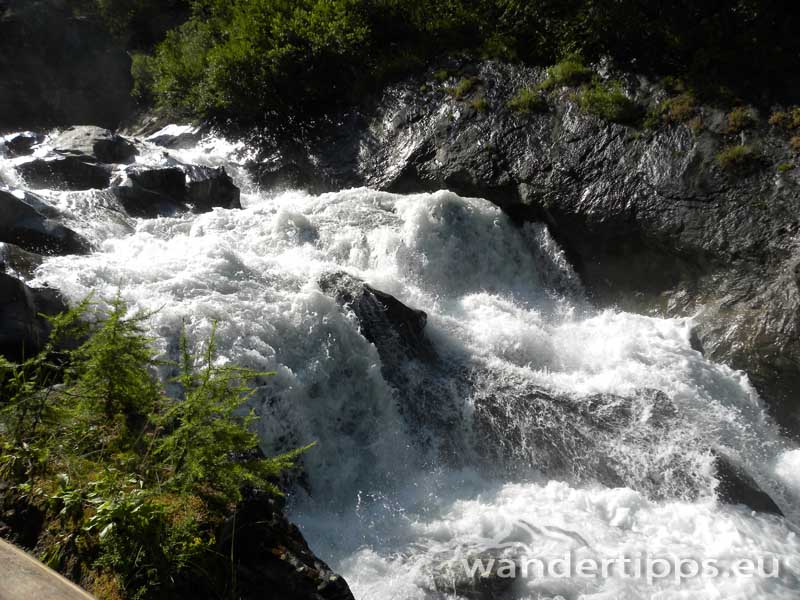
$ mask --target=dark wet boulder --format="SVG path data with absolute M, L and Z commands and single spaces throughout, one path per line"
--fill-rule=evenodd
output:
M 34 189 L 59 189 L 76 190 L 103 189 L 109 186 L 111 178 L 111 170 L 108 166 L 92 162 L 79 156 L 64 156 L 60 157 L 40 158 L 18 165 L 17 171 L 27 185 Z
M 27 279 L 33 276 L 34 271 L 40 266 L 43 260 L 43 256 L 39 254 L 27 251 L 13 244 L 0 242 L 0 273 L 6 273 L 10 275 L 16 275 Z
M 762 490 L 755 480 L 748 474 L 744 467 L 721 451 L 717 450 L 713 452 L 718 484 L 716 491 L 720 501 L 731 505 L 744 505 L 755 511 L 783 516 L 782 511 L 770 496 Z
M 153 191 L 166 196 L 175 198 L 176 200 L 183 201 L 186 195 L 186 174 L 180 167 L 160 167 L 156 168 L 140 167 L 135 167 L 127 169 L 126 174 L 133 183 L 142 188 Z
M 279 499 L 258 493 L 244 500 L 235 513 L 223 526 L 217 538 L 219 555 L 232 558 L 227 562 L 227 568 L 234 571 L 216 579 L 224 582 L 237 581 L 237 597 L 247 600 L 256 600 L 264 598 L 279 598 L 283 600 L 354 600 L 345 580 L 334 572 L 321 560 L 312 553 L 298 528 L 287 520 L 284 514 L 283 502 Z M 206 590 L 198 590 L 200 597 L 210 597 Z
M 385 360 L 392 354 L 399 354 L 398 359 L 411 358 L 433 359 L 436 353 L 424 332 L 427 321 L 427 315 L 424 311 L 408 307 L 392 295 L 383 292 L 344 272 L 334 272 L 321 277 L 318 283 L 323 292 L 333 296 L 339 304 L 353 311 L 357 317 L 363 336 L 375 345 Z
M 186 191 L 186 178 L 184 173 L 179 167 L 152 168 L 135 166 L 127 169 L 125 173 L 125 179 L 112 187 L 112 191 L 128 214 L 137 218 L 153 218 L 163 216 L 171 216 L 177 213 L 188 209 L 185 203 Z
M 162 216 L 171 216 L 180 212 L 190 211 L 197 213 L 208 212 L 217 207 L 232 209 L 242 208 L 239 201 L 240 192 L 222 167 L 216 169 L 207 167 L 180 164 L 170 167 L 147 167 L 136 165 L 126 169 L 124 179 L 112 186 L 112 190 L 128 214 L 138 218 L 152 218 Z
M 19 191 L 15 192 L 0 188 L 0 205 L 2 209 L 0 216 L 0 242 L 10 243 L 30 252 L 45 254 L 81 254 L 86 253 L 92 248 L 86 239 L 57 221 L 59 212 L 45 203 L 34 194 Z
M 93 126 L 76 126 L 65 130 L 52 140 L 53 149 L 60 154 L 70 156 L 76 156 L 88 161 L 93 162 L 127 164 L 133 161 L 138 151 L 132 142 L 121 136 L 107 129 Z
M 32 132 L 21 132 L 7 137 L 4 143 L 8 153 L 12 157 L 17 157 L 30 155 L 33 151 L 34 146 L 42 142 L 45 136 Z
M 192 165 L 183 165 L 182 168 L 186 176 L 187 183 L 186 202 L 195 213 L 210 212 L 213 208 L 218 207 L 229 209 L 240 209 L 240 191 L 223 167 L 216 168 Z
M 58 292 L 49 288 L 31 288 L 18 279 L 5 273 L 0 273 L 0 354 L 12 361 L 20 361 L 39 352 L 48 339 L 51 328 L 50 324 L 41 314 L 54 315 L 64 311 L 67 307 Z

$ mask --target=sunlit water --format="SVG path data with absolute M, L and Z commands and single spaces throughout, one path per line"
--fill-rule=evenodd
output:
M 291 495 L 291 514 L 315 551 L 345 577 L 359 600 L 461 598 L 457 558 L 489 550 L 496 556 L 517 556 L 520 546 L 542 559 L 641 556 L 718 561 L 719 576 L 650 579 L 613 572 L 590 577 L 519 576 L 501 597 L 591 599 L 795 599 L 800 597 L 800 543 L 794 529 L 800 492 L 800 452 L 778 438 L 745 374 L 708 361 L 690 346 L 691 320 L 661 319 L 592 308 L 559 248 L 542 225 L 515 226 L 491 203 L 443 192 L 403 197 L 362 188 L 315 196 L 296 191 L 274 194 L 253 188 L 241 167 L 247 149 L 214 137 L 189 150 L 167 152 L 152 145 L 137 161 L 155 166 L 175 160 L 225 166 L 243 189 L 243 209 L 147 220 L 128 219 L 108 192 L 41 192 L 47 201 L 65 211 L 65 221 L 97 245 L 93 255 L 48 258 L 31 284 L 52 284 L 74 302 L 94 291 L 97 297 L 120 295 L 135 308 L 155 312 L 150 321 L 166 356 L 173 356 L 182 325 L 197 345 L 204 342 L 216 321 L 220 359 L 278 375 L 258 381 L 254 405 L 267 451 L 317 442 L 304 461 L 308 479 Z M 319 289 L 320 276 L 342 270 L 428 313 L 427 334 L 442 360 L 433 373 L 425 365 L 409 367 L 404 390 L 383 369 L 378 350 L 361 335 L 357 319 Z M 711 447 L 737 457 L 781 505 L 787 520 L 715 502 Z M 777 557 L 781 567 L 776 577 L 731 575 L 735 560 Z M 593 422 L 576 426 L 574 416 L 594 402 L 591 414 L 612 415 L 628 407 L 627 418 L 608 429 Z M 13 165 L 24 159 L 0 160 L 0 181 L 20 187 Z M 484 405 L 498 408 L 481 433 L 473 426 Z M 427 398 L 421 409 L 408 411 L 421 390 Z M 606 466 L 612 464 L 619 481 L 609 483 Z M 651 398 L 657 389 L 670 410 Z M 530 393 L 543 389 L 553 400 Z

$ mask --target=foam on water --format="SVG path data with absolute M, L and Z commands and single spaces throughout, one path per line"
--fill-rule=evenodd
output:
M 98 251 L 85 257 L 50 257 L 38 271 L 33 284 L 53 284 L 75 302 L 92 291 L 102 298 L 120 293 L 133 307 L 157 311 L 150 322 L 171 357 L 183 323 L 194 343 L 202 343 L 216 320 L 221 359 L 278 374 L 259 382 L 254 400 L 266 449 L 319 442 L 305 459 L 311 493 L 296 491 L 291 509 L 313 548 L 345 575 L 359 599 L 457 598 L 457 585 L 436 569 L 463 549 L 496 536 L 503 523 L 522 521 L 579 535 L 547 542 L 539 551 L 556 556 L 566 548 L 584 557 L 610 557 L 632 552 L 718 559 L 727 565 L 734 559 L 776 554 L 784 564 L 781 578 L 723 577 L 648 582 L 612 575 L 584 580 L 518 579 L 520 597 L 610 598 L 797 598 L 800 545 L 788 520 L 751 514 L 743 508 L 722 507 L 714 501 L 709 447 L 723 447 L 741 460 L 793 520 L 797 518 L 799 454 L 778 437 L 745 375 L 709 361 L 690 347 L 690 319 L 660 319 L 592 308 L 584 299 L 577 278 L 543 225 L 514 226 L 493 204 L 444 192 L 403 196 L 358 189 L 314 196 L 299 192 L 261 194 L 242 178 L 243 148 L 211 137 L 201 148 L 168 154 L 154 147 L 137 159 L 147 165 L 179 159 L 226 165 L 244 188 L 243 209 L 147 220 L 121 219 L 93 193 L 45 192 L 44 197 L 69 213 L 72 224 L 95 242 Z M 321 291 L 317 282 L 322 274 L 343 270 L 429 314 L 427 333 L 440 356 L 468 371 L 479 392 L 459 398 L 466 416 L 479 409 L 480 394 L 514 404 L 511 419 L 550 418 L 527 399 L 534 388 L 578 404 L 597 393 L 632 398 L 646 389 L 664 392 L 676 410 L 669 427 L 660 425 L 649 404 L 620 430 L 593 432 L 594 451 L 624 466 L 626 487 L 604 487 L 591 478 L 548 473 L 526 464 L 516 471 L 484 464 L 449 465 L 439 460 L 436 448 L 418 444 L 416 424 L 407 422 L 376 348 L 361 335 L 356 318 Z M 684 476 L 698 489 L 683 497 L 675 487 L 652 483 L 653 473 L 669 471 L 675 463 L 692 471 Z M 476 443 L 465 427 L 463 448 Z M 538 423 L 538 432 L 558 426 L 555 422 Z M 507 443 L 528 444 L 524 434 Z M 513 462 L 523 455 L 512 452 L 503 460 Z

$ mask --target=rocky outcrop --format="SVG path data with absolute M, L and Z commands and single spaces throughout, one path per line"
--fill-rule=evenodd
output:
M 581 111 L 572 88 L 555 89 L 548 97 L 546 111 L 518 113 L 507 106 L 520 89 L 538 84 L 545 76 L 543 70 L 487 62 L 475 65 L 456 61 L 446 65 L 451 77 L 442 83 L 433 77 L 434 71 L 389 88 L 370 107 L 331 118 L 337 125 L 310 142 L 269 144 L 252 171 L 263 183 L 298 185 L 316 190 L 366 185 L 399 193 L 445 189 L 490 200 L 519 220 L 544 220 L 570 257 L 594 303 L 649 314 L 689 317 L 697 314 L 696 346 L 713 359 L 746 371 L 779 422 L 789 431 L 800 436 L 800 272 L 800 172 L 785 134 L 767 124 L 765 115 L 758 115 L 742 130 L 732 134 L 724 111 L 698 105 L 689 124 L 661 122 L 655 129 L 612 123 Z M 665 92 L 644 80 L 600 66 L 601 75 L 621 80 L 626 93 L 645 109 L 665 97 Z M 739 144 L 752 145 L 760 156 L 751 169 L 725 170 L 716 157 L 722 148 Z M 476 78 L 471 92 L 458 98 L 450 91 L 461 78 Z
M 130 92 L 132 86 L 130 57 L 112 38 L 100 22 L 88 18 L 74 17 L 71 4 L 62 0 L 4 0 L 0 5 L 0 131 L 88 123 L 114 127 L 131 112 L 133 105 Z
M 57 221 L 59 215 L 58 211 L 48 205 L 33 193 L 0 189 L 0 204 L 4 208 L 0 220 L 0 241 L 16 245 L 30 252 L 42 254 L 80 254 L 88 252 L 91 247 L 86 239 Z
M 67 308 L 57 291 L 47 288 L 31 288 L 21 281 L 5 273 L 0 273 L 0 354 L 10 360 L 19 361 L 39 352 L 48 339 L 51 327 L 48 321 L 40 314 L 55 315 Z

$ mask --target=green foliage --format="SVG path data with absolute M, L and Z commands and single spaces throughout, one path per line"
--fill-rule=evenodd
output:
M 512 110 L 516 112 L 525 114 L 530 113 L 543 113 L 548 111 L 548 104 L 544 95 L 534 88 L 526 87 L 519 90 L 509 102 L 507 106 Z
M 456 54 L 547 65 L 567 56 L 550 69 L 545 87 L 587 83 L 592 75 L 579 56 L 590 62 L 607 56 L 619 64 L 687 81 L 702 95 L 760 95 L 767 90 L 792 89 L 795 58 L 800 50 L 798 18 L 763 0 L 700 3 L 683 1 L 666 5 L 628 0 L 607 3 L 596 0 L 302 0 L 186 0 L 192 5 L 192 17 L 158 46 L 152 71 L 137 69 L 141 89 L 149 88 L 160 106 L 206 118 L 231 119 L 244 123 L 277 119 L 284 122 L 308 120 L 343 103 L 357 101 L 394 78 L 424 67 L 439 55 Z M 154 4 L 154 0 L 101 0 L 122 7 L 111 11 L 124 24 L 127 5 Z
M 444 69 L 440 69 L 435 72 L 433 76 L 437 82 L 442 83 L 450 77 L 450 73 Z
M 546 78 L 540 85 L 541 90 L 549 90 L 558 87 L 579 85 L 590 80 L 592 76 L 592 71 L 584 65 L 582 58 L 578 54 L 574 54 L 567 57 L 548 69 Z
M 480 96 L 476 98 L 471 102 L 472 108 L 479 112 L 485 112 L 489 110 L 490 106 L 488 102 L 484 96 Z
M 797 154 L 800 154 L 800 136 L 793 136 L 789 141 L 789 145 L 792 150 Z
M 777 171 L 780 173 L 784 173 L 790 171 L 794 169 L 794 165 L 791 163 L 782 163 L 777 166 Z
M 186 337 L 182 336 L 176 395 L 171 398 L 154 375 L 155 354 L 143 328 L 148 314 L 131 314 L 119 297 L 102 308 L 88 299 L 75 309 L 53 319 L 53 335 L 43 352 L 19 365 L 0 358 L 0 509 L 16 511 L 32 505 L 46 516 L 37 546 L 42 559 L 58 570 L 68 569 L 105 597 L 134 598 L 169 597 L 181 579 L 203 577 L 221 558 L 215 552 L 215 533 L 231 507 L 241 500 L 243 486 L 280 493 L 275 481 L 309 446 L 269 459 L 260 454 L 257 436 L 248 429 L 254 416 L 241 409 L 252 393 L 245 382 L 267 374 L 215 363 L 214 332 L 199 360 L 189 352 Z M 76 349 L 63 350 L 68 339 L 83 341 Z
M 581 89 L 577 97 L 579 105 L 583 111 L 600 117 L 606 120 L 622 124 L 631 125 L 637 123 L 641 116 L 641 108 L 624 94 L 618 84 L 607 84 L 595 83 Z
M 729 172 L 741 174 L 747 174 L 756 170 L 761 162 L 761 156 L 757 150 L 751 146 L 745 145 L 729 146 L 720 151 L 717 156 L 717 162 L 722 169 Z
M 728 125 L 727 129 L 728 133 L 738 133 L 745 129 L 752 127 L 755 123 L 755 118 L 751 109 L 746 106 L 737 106 L 728 113 L 727 118 Z
M 468 77 L 462 79 L 453 87 L 448 90 L 456 99 L 463 99 L 475 90 L 480 83 L 480 80 L 474 77 Z

